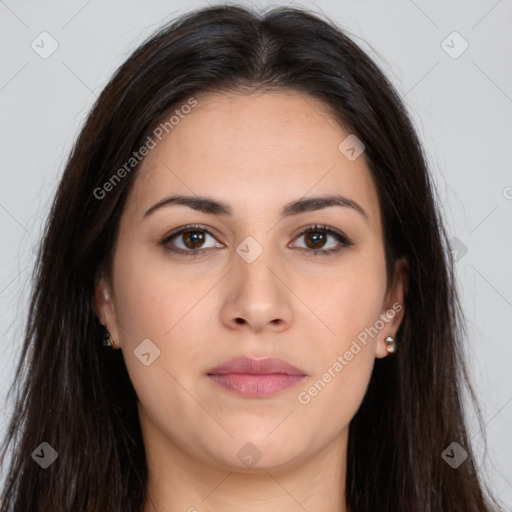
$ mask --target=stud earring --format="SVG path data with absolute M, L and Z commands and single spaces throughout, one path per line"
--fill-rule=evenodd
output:
M 387 346 L 386 348 L 387 352 L 391 354 L 396 352 L 397 348 L 397 339 L 393 336 L 390 335 L 385 338 L 385 342 Z
M 111 337 L 110 333 L 105 324 L 104 322 L 103 324 L 102 324 L 104 328 L 103 345 L 105 346 L 115 348 L 115 344 L 114 340 Z

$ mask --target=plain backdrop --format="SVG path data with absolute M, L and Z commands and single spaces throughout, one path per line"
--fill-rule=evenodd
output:
M 510 362 L 512 357 L 512 139 L 512 0 L 495 0 L 436 2 L 423 0 L 363 1 L 320 0 L 313 2 L 279 4 L 307 7 L 334 20 L 373 57 L 405 99 L 425 148 L 456 257 L 458 281 L 468 322 L 467 348 L 471 373 L 486 427 L 483 433 L 472 419 L 470 434 L 475 444 L 477 461 L 496 493 L 512 510 L 512 394 Z M 20 351 L 36 247 L 49 206 L 69 151 L 88 111 L 115 69 L 128 57 L 129 53 L 158 27 L 186 10 L 219 2 L 166 0 L 140 1 L 28 1 L 0 0 L 0 48 L 1 164 L 0 219 L 2 230 L 0 261 L 1 336 L 0 341 L 0 434 L 3 438 L 12 403 L 5 401 Z M 270 2 L 232 2 L 263 7 Z M 34 438 L 34 448 L 42 441 Z M 482 442 L 487 437 L 487 452 Z

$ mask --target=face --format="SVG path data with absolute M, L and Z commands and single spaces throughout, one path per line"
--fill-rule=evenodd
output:
M 121 350 L 139 400 L 139 412 L 145 441 L 183 461 L 189 457 L 211 466 L 249 471 L 253 468 L 286 468 L 342 444 L 347 438 L 349 424 L 364 398 L 376 357 L 386 357 L 385 336 L 396 334 L 402 317 L 404 278 L 401 265 L 396 267 L 395 279 L 386 291 L 384 241 L 377 192 L 363 154 L 351 160 L 337 147 L 350 134 L 331 118 L 322 104 L 311 98 L 292 92 L 196 96 L 197 104 L 146 156 L 123 211 L 111 275 L 98 280 L 95 299 L 98 315 Z M 211 370 L 238 357 L 259 360 L 221 370 Z M 262 361 L 275 357 L 296 368 L 295 374 L 285 365 Z M 174 196 L 186 196 L 196 202 L 181 200 L 168 200 Z M 310 201 L 327 197 L 338 201 Z

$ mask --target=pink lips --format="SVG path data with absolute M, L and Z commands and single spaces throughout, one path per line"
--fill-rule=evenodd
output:
M 295 385 L 306 376 L 305 372 L 277 358 L 253 359 L 243 357 L 226 362 L 208 371 L 207 376 L 229 391 L 246 397 L 259 398 L 270 396 Z

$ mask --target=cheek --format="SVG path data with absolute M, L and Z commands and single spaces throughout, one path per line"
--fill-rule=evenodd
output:
M 200 308 L 199 301 L 207 292 L 211 285 L 208 280 L 200 277 L 195 281 L 189 274 L 186 279 L 183 272 L 162 260 L 150 260 L 144 252 L 131 251 L 128 256 L 119 256 L 116 262 L 115 287 L 115 304 L 116 316 L 124 329 L 124 335 L 130 343 L 139 338 L 152 338 L 162 341 L 171 336 L 176 327 L 182 322 L 187 320 L 187 315 L 193 308 L 196 315 Z M 194 308 L 196 303 L 199 307 Z
M 314 424 L 314 431 L 327 438 L 331 437 L 348 425 L 356 413 L 363 399 L 368 387 L 375 361 L 376 335 L 375 326 L 380 314 L 385 283 L 378 271 L 369 272 L 367 267 L 367 272 L 348 274 L 329 290 L 329 307 L 323 310 L 321 314 L 330 330 L 322 329 L 322 335 L 316 335 L 314 372 L 298 393 L 297 398 L 300 407 L 304 409 L 306 421 Z
M 174 388 L 177 384 L 173 376 L 187 384 L 191 374 L 190 369 L 196 369 L 205 358 L 205 333 L 211 332 L 212 314 L 205 309 L 206 299 L 209 291 L 218 280 L 217 276 L 206 277 L 199 275 L 195 279 L 170 265 L 153 261 L 148 265 L 148 259 L 144 254 L 131 251 L 129 256 L 118 257 L 115 279 L 115 303 L 116 317 L 120 326 L 120 339 L 126 364 L 133 380 L 142 388 L 150 390 L 152 386 L 159 390 Z M 134 356 L 142 342 L 148 339 L 156 346 L 155 353 L 159 355 L 150 366 L 146 367 Z M 149 368 L 160 368 L 158 372 L 148 372 Z M 149 400 L 156 400 L 152 394 Z
M 339 351 L 344 351 L 357 336 L 374 326 L 381 312 L 385 291 L 386 282 L 384 256 L 378 258 L 370 251 L 351 254 L 337 272 L 317 280 L 312 280 L 305 284 L 302 293 L 307 299 L 308 305 L 320 320 L 310 323 L 315 326 L 322 337 L 322 348 L 331 355 Z M 376 341 L 373 336 L 368 335 L 368 341 Z M 379 253 L 378 245 L 373 252 Z
M 317 315 L 324 323 L 316 322 L 317 328 L 316 335 L 310 327 L 310 339 L 316 339 L 314 374 L 298 396 L 298 402 L 312 413 L 314 418 L 323 418 L 328 413 L 331 417 L 330 427 L 327 423 L 318 424 L 318 428 L 335 428 L 348 424 L 360 405 L 368 386 L 375 360 L 375 349 L 380 325 L 379 321 L 386 284 L 384 257 L 382 252 L 382 260 L 367 252 L 367 256 L 360 254 L 354 257 L 330 282 L 310 289 L 307 296 L 312 309 L 316 309 Z M 379 253 L 379 247 L 375 247 L 375 253 Z
M 343 351 L 340 358 L 332 358 L 322 371 L 311 380 L 308 385 L 299 391 L 297 398 L 299 408 L 297 417 L 303 416 L 305 424 L 309 424 L 309 431 L 314 434 L 314 438 L 323 439 L 332 439 L 348 426 L 359 408 L 367 390 L 375 360 L 371 348 L 362 346 L 360 351 L 349 361 L 343 356 Z M 311 439 L 312 444 L 315 439 Z
M 119 323 L 123 355 L 127 370 L 140 402 L 152 415 L 165 423 L 170 418 L 196 417 L 197 413 L 197 404 L 188 392 L 193 389 L 193 379 L 206 355 L 200 334 L 208 331 L 208 327 L 201 320 L 201 299 L 213 284 L 199 278 L 192 284 L 190 280 L 180 279 L 180 274 L 168 266 L 162 267 L 144 263 L 144 258 L 132 252 L 129 257 L 120 257 L 117 262 L 117 272 L 115 276 L 116 314 Z M 145 361 L 140 348 L 144 342 L 150 355 Z
M 332 330 L 336 333 L 336 340 L 332 339 L 329 345 L 338 350 L 347 350 L 352 340 L 358 339 L 363 343 L 368 342 L 369 346 L 377 340 L 375 328 L 382 306 L 384 286 L 373 280 L 367 281 L 361 280 L 351 286 L 347 283 L 332 299 L 331 321 L 333 326 Z

